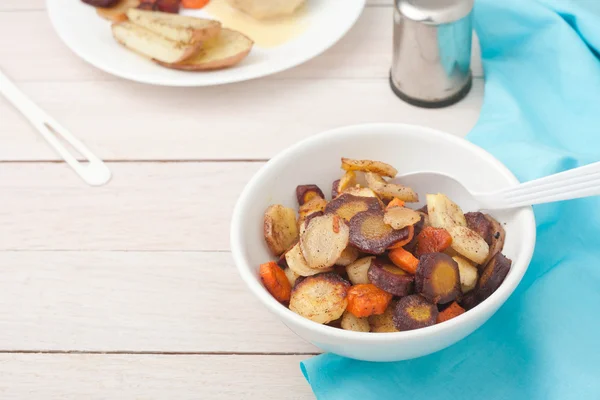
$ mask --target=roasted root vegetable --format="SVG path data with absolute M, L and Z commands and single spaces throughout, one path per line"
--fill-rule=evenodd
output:
M 400 247 L 392 250 L 389 253 L 389 257 L 393 264 L 405 271 L 409 273 L 414 275 L 416 273 L 419 262 L 419 259 L 412 254 L 406 250 Z
M 340 318 L 346 309 L 348 303 L 347 296 L 350 284 L 335 273 L 326 273 L 308 277 L 297 283 L 292 290 L 289 305 L 289 309 L 294 312 L 317 323 L 325 324 Z
M 408 237 L 405 239 L 401 241 L 397 242 L 389 247 L 388 246 L 388 250 L 392 250 L 394 249 L 401 248 L 406 245 L 408 245 L 412 241 L 414 237 L 415 227 L 413 226 L 409 226 L 407 227 L 408 231 Z
M 389 208 L 389 205 L 386 209 L 384 216 L 384 222 L 389 225 L 393 228 L 397 230 L 410 226 L 412 226 L 417 223 L 421 220 L 421 216 L 418 212 L 408 208 L 398 206 Z
M 497 253 L 488 263 L 483 270 L 476 289 L 477 295 L 480 301 L 487 299 L 491 294 L 497 290 L 506 277 L 511 267 L 512 261 L 504 256 L 502 253 Z
M 378 255 L 384 253 L 387 248 L 396 243 L 407 239 L 409 234 L 408 227 L 397 231 L 384 222 L 384 212 L 380 210 L 377 211 L 371 210 L 358 213 L 350 220 L 350 243 L 361 251 L 370 254 Z
M 291 285 L 285 273 L 275 262 L 272 261 L 259 266 L 259 273 L 261 280 L 266 288 L 273 297 L 280 302 L 287 302 L 290 300 L 291 290 Z
M 390 199 L 397 198 L 400 200 L 407 202 L 418 202 L 418 196 L 416 192 L 410 188 L 405 186 L 388 182 L 383 179 L 380 175 L 373 173 L 365 173 L 365 177 L 368 187 L 374 191 L 375 193 L 383 198 Z
M 384 176 L 390 177 L 394 178 L 397 174 L 397 170 L 392 166 L 388 164 L 379 161 L 365 160 L 358 160 L 346 158 L 342 158 L 342 168 L 346 171 L 356 171 L 369 172 Z
M 417 242 L 415 250 L 415 256 L 419 257 L 425 254 L 445 251 L 452 243 L 452 238 L 446 229 L 440 228 L 426 227 L 417 235 Z
M 400 331 L 407 331 L 430 326 L 435 324 L 438 316 L 438 310 L 436 306 L 421 296 L 417 295 L 412 295 L 401 298 L 396 305 L 393 316 L 393 321 L 396 328 Z
M 345 267 L 355 262 L 358 258 L 360 254 L 359 250 L 352 246 L 347 246 L 342 253 L 338 259 L 336 260 L 335 265 L 343 266 Z
M 300 230 L 303 224 L 308 221 L 312 217 L 322 215 L 327 205 L 327 201 L 318 197 L 316 197 L 305 203 L 299 207 L 298 229 Z
M 368 272 L 369 281 L 381 289 L 396 296 L 405 296 L 413 292 L 414 282 L 414 277 L 403 270 L 384 260 L 376 259 L 372 261 L 372 262 Z
M 371 210 L 378 211 L 382 209 L 381 205 L 376 198 L 364 197 L 355 196 L 347 193 L 344 193 L 329 202 L 325 208 L 325 213 L 330 214 L 334 213 L 348 222 L 357 214 L 364 211 Z
M 393 319 L 393 315 L 397 302 L 398 301 L 392 300 L 383 314 L 370 316 L 368 319 L 370 326 L 372 332 L 385 333 L 398 332 L 394 324 Z
M 459 304 L 467 311 L 477 306 L 481 301 L 478 296 L 476 292 L 476 290 L 473 290 L 463 296 L 462 297 L 459 301 Z
M 339 184 L 341 180 L 339 179 L 337 180 L 336 180 L 332 183 L 331 198 L 334 199 L 341 193 L 339 190 Z
M 300 276 L 291 269 L 288 267 L 287 267 L 283 270 L 292 288 L 294 286 L 297 280 Z
M 107 8 L 115 6 L 120 1 L 118 0 L 82 0 L 82 2 L 88 4 L 92 6 L 97 7 Z
M 455 300 L 461 294 L 460 277 L 457 263 L 448 255 L 441 253 L 430 253 L 420 257 L 419 263 L 415 277 L 415 291 L 433 303 L 447 303 Z
M 298 203 L 301 206 L 306 203 L 316 198 L 325 199 L 324 194 L 318 186 L 313 184 L 307 185 L 301 185 L 297 186 L 296 191 L 296 195 Z
M 362 284 L 352 286 L 348 291 L 347 299 L 348 299 L 347 311 L 360 318 L 374 315 L 383 314 L 393 297 L 391 294 L 379 288 L 373 284 Z
M 155 3 L 156 10 L 159 11 L 168 13 L 172 13 L 176 14 L 179 13 L 181 0 L 156 0 Z
M 336 215 L 328 214 L 311 219 L 304 232 L 300 236 L 300 248 L 308 266 L 313 269 L 324 269 L 333 266 L 340 257 L 348 245 L 349 239 L 349 229 L 343 219 Z
M 296 223 L 296 213 L 293 209 L 285 207 L 281 205 L 272 205 L 265 211 L 263 228 L 265 240 L 273 255 L 279 256 L 293 245 L 298 239 L 298 231 Z
M 397 207 L 403 207 L 405 206 L 405 202 L 397 198 L 393 198 L 387 205 L 386 207 L 386 211 L 392 208 Z
M 468 260 L 463 257 L 459 256 L 454 256 L 453 259 L 458 265 L 461 285 L 461 290 L 464 295 L 474 289 L 477 283 L 478 277 L 478 269 Z
M 489 219 L 483 213 L 479 212 L 470 212 L 465 214 L 465 218 L 467 222 L 467 227 L 474 231 L 478 234 L 485 240 L 488 245 L 491 245 L 492 237 L 492 225 Z
M 342 193 L 349 189 L 349 188 L 354 187 L 357 185 L 357 177 L 355 172 L 353 171 L 346 171 L 346 172 L 339 181 L 338 187 L 337 189 L 339 193 Z
M 368 188 L 358 186 L 354 186 L 349 188 L 345 190 L 345 193 L 353 195 L 359 197 L 364 197 L 373 198 L 377 199 L 383 209 L 383 204 L 376 193 L 372 190 Z
M 443 310 L 444 311 L 439 312 L 436 322 L 437 323 L 443 322 L 449 320 L 458 316 L 464 313 L 465 309 L 460 306 L 457 302 L 453 302 L 447 307 Z
M 489 252 L 489 246 L 481 236 L 467 227 L 461 226 L 453 226 L 448 231 L 452 238 L 452 242 L 451 247 L 457 252 L 468 259 L 478 264 L 482 263 L 487 259 Z
M 353 314 L 347 311 L 343 315 L 341 321 L 341 329 L 359 332 L 370 332 L 370 325 L 368 320 L 369 319 L 365 317 L 361 318 L 357 317 Z
M 182 7 L 189 9 L 198 9 L 202 8 L 208 4 L 210 0 L 181 0 L 182 4 L 181 2 Z
M 489 254 L 487 258 L 482 265 L 486 265 L 492 257 L 503 250 L 505 239 L 506 234 L 504 229 L 500 223 L 490 215 L 486 214 L 485 216 L 491 224 L 491 242 L 489 248 Z
M 130 8 L 134 8 L 138 7 L 140 3 L 139 0 L 121 0 L 114 3 L 110 6 L 105 6 L 108 8 L 103 8 L 103 6 L 98 6 L 97 11 L 96 9 L 98 15 L 103 18 L 113 22 L 119 22 L 128 21 L 127 12 Z
M 285 257 L 287 266 L 296 274 L 303 277 L 315 275 L 325 271 L 321 269 L 310 268 L 305 260 L 300 248 L 300 244 L 298 243 L 288 251 L 286 253 Z M 331 269 L 327 269 L 326 271 Z
M 375 257 L 373 256 L 369 256 L 360 259 L 354 262 L 346 267 L 346 271 L 350 281 L 355 285 L 360 284 L 366 284 L 370 283 L 368 276 L 368 272 L 371 265 L 372 261 Z
M 462 210 L 457 204 L 453 202 L 444 194 L 429 194 L 426 196 L 427 206 L 427 212 L 431 226 L 438 228 L 443 228 L 447 230 L 455 226 L 468 226 Z

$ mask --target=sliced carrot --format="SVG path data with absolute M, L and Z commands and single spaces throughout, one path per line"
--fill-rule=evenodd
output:
M 417 245 L 415 251 L 415 256 L 419 257 L 424 254 L 439 252 L 442 252 L 452 245 L 452 238 L 446 229 L 441 228 L 425 227 L 417 236 Z
M 202 8 L 207 5 L 210 0 L 181 0 L 181 4 L 184 8 L 193 9 L 198 9 Z
M 397 198 L 394 198 L 394 199 L 390 201 L 386 207 L 386 210 L 395 207 L 403 207 L 405 204 L 405 202 Z
M 274 298 L 280 302 L 286 302 L 290 300 L 291 292 L 291 286 L 283 270 L 273 261 L 260 265 L 259 272 L 260 277 L 267 290 L 272 294 Z
M 393 295 L 379 288 L 373 284 L 359 284 L 351 287 L 348 291 L 347 296 L 348 304 L 346 310 L 359 318 L 383 314 L 392 299 Z
M 446 321 L 456 317 L 459 315 L 463 314 L 465 311 L 457 302 L 453 302 L 445 309 L 438 314 L 437 320 L 436 322 L 438 323 Z
M 411 274 L 415 274 L 416 273 L 419 260 L 409 252 L 402 248 L 390 250 L 389 257 L 393 264 L 394 264 L 405 271 Z
M 388 250 L 392 250 L 394 249 L 401 248 L 411 242 L 414 236 L 414 225 L 408 226 L 409 234 L 407 238 L 407 239 L 401 241 L 396 243 L 388 248 Z

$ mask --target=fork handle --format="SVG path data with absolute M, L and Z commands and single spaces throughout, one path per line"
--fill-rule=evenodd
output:
M 22 93 L 0 69 L 0 91 L 28 120 L 31 124 L 77 174 L 87 183 L 92 186 L 99 186 L 108 182 L 111 177 L 110 171 L 102 161 L 98 158 L 81 142 Z M 88 164 L 83 164 L 58 140 L 58 136 L 68 143 L 84 157 L 88 160 Z
M 489 210 L 498 209 L 504 209 L 559 201 L 579 198 L 600 195 L 600 162 L 595 162 L 587 165 L 531 181 L 500 191 L 488 194 L 476 196 L 480 202 L 482 207 Z

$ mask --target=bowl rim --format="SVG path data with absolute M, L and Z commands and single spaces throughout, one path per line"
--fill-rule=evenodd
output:
M 361 135 L 365 132 L 377 130 L 410 130 L 441 139 L 469 149 L 480 155 L 494 166 L 501 174 L 515 185 L 520 183 L 516 177 L 506 166 L 490 153 L 465 139 L 437 129 L 416 125 L 400 123 L 368 123 L 339 127 L 311 136 L 288 147 L 272 158 L 256 172 L 244 188 L 234 207 L 230 229 L 230 246 L 235 265 L 242 278 L 251 291 L 271 312 L 275 314 L 288 326 L 288 321 L 310 331 L 334 338 L 356 340 L 377 343 L 441 335 L 454 330 L 459 325 L 467 324 L 469 320 L 477 320 L 483 318 L 483 323 L 510 297 L 519 284 L 528 268 L 533 255 L 536 241 L 536 226 L 535 217 L 531 206 L 521 208 L 527 223 L 527 230 L 521 232 L 522 236 L 530 239 L 523 241 L 524 256 L 512 265 L 512 269 L 517 265 L 516 274 L 511 274 L 493 294 L 473 309 L 441 324 L 437 324 L 427 327 L 408 331 L 390 332 L 383 335 L 375 335 L 371 332 L 358 332 L 345 330 L 314 322 L 293 312 L 273 298 L 252 273 L 252 268 L 243 255 L 243 221 L 242 207 L 251 201 L 250 194 L 266 172 L 273 165 L 304 147 L 309 146 L 327 139 L 350 134 Z

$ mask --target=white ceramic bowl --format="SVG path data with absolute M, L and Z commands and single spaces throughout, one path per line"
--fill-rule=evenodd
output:
M 418 330 L 394 333 L 362 333 L 343 330 L 315 323 L 294 313 L 276 301 L 264 288 L 258 276 L 258 265 L 273 259 L 264 242 L 262 230 L 264 210 L 271 204 L 279 203 L 289 207 L 297 207 L 295 189 L 298 184 L 317 184 L 329 196 L 332 182 L 341 176 L 340 157 L 380 160 L 389 163 L 398 169 L 400 174 L 423 170 L 444 172 L 459 179 L 469 190 L 484 191 L 507 187 L 519 183 L 514 175 L 492 155 L 463 139 L 427 128 L 397 124 L 371 124 L 341 128 L 316 135 L 289 148 L 269 161 L 252 179 L 241 194 L 234 211 L 231 228 L 231 247 L 235 262 L 243 279 L 253 294 L 288 327 L 301 337 L 324 350 L 355 359 L 374 361 L 396 361 L 427 355 L 453 344 L 473 332 L 495 313 L 519 284 L 529 264 L 535 246 L 535 220 L 531 207 L 492 214 L 505 226 L 507 236 L 503 253 L 513 260 L 512 268 L 500 288 L 477 307 L 447 322 Z M 452 199 L 460 205 L 462 199 Z

